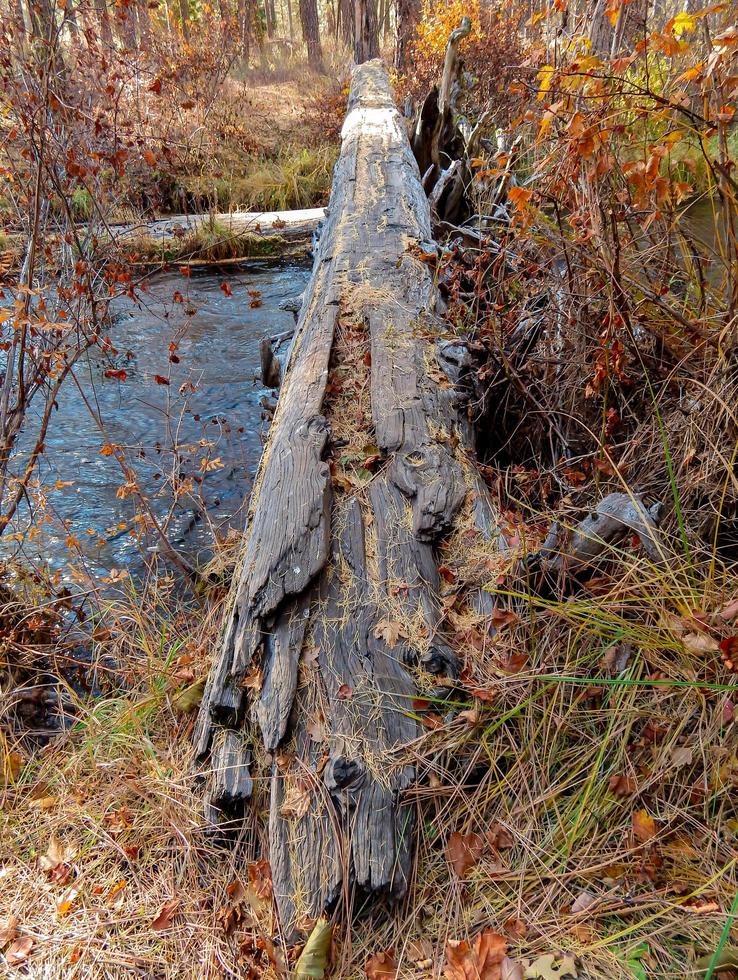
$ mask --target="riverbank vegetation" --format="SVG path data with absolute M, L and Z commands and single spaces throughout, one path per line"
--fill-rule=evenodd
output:
M 389 978 L 727 978 L 738 973 L 736 670 L 738 666 L 738 525 L 736 355 L 738 336 L 738 31 L 735 6 L 574 0 L 530 4 L 423 0 L 219 4 L 44 2 L 4 6 L 1 48 L 0 189 L 3 375 L 0 384 L 0 520 L 4 565 L 0 635 L 1 952 L 9 976 L 277 977 L 293 972 L 300 952 L 281 937 L 271 894 L 263 798 L 257 794 L 235 849 L 224 849 L 204 819 L 189 739 L 237 564 L 239 529 L 217 535 L 203 567 L 169 540 L 168 523 L 138 485 L 139 447 L 117 442 L 114 419 L 100 417 L 81 379 L 120 384 L 124 405 L 128 360 L 116 347 L 114 303 L 119 296 L 144 299 L 151 262 L 226 261 L 272 246 L 279 236 L 239 242 L 214 218 L 167 254 L 152 237 L 109 250 L 114 223 L 143 224 L 163 215 L 313 207 L 326 203 L 352 58 L 380 53 L 394 65 L 398 103 L 413 117 L 442 71 L 450 34 L 469 16 L 459 44 L 452 158 L 420 166 L 432 203 L 437 248 L 424 253 L 445 300 L 445 317 L 428 338 L 465 346 L 460 383 L 477 430 L 477 463 L 500 514 L 499 536 L 486 541 L 469 521 L 439 546 L 443 637 L 463 664 L 459 677 L 407 707 L 425 732 L 409 749 L 419 777 L 410 795 L 417 817 L 413 880 L 401 904 L 339 900 L 327 963 L 309 976 Z M 42 464 L 62 385 L 76 389 L 100 427 L 99 453 L 119 462 L 121 500 L 135 501 L 135 518 L 124 529 L 152 559 L 141 575 L 118 569 L 91 573 L 71 532 L 62 565 L 28 547 L 43 526 L 64 527 Z M 614 492 L 658 516 L 618 536 L 585 561 L 576 550 L 579 523 Z M 195 499 L 207 468 L 224 464 L 206 436 L 198 447 L 172 447 L 162 493 L 176 508 Z M 351 490 L 369 484 L 380 461 L 362 444 L 332 462 Z M 495 598 L 495 612 L 481 613 L 469 597 L 479 587 Z M 169 404 L 169 427 L 186 408 L 187 389 Z M 186 305 L 187 266 L 171 302 Z M 168 376 L 152 372 L 152 388 L 169 390 Z

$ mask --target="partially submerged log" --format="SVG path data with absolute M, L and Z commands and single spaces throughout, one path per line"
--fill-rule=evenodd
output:
M 440 349 L 429 332 L 439 299 L 428 264 L 418 259 L 418 244 L 431 238 L 429 206 L 385 70 L 378 61 L 356 67 L 328 214 L 318 245 L 312 277 L 304 297 L 277 408 L 252 495 L 240 574 L 222 644 L 206 687 L 196 730 L 197 753 L 210 773 L 207 810 L 238 821 L 251 783 L 250 767 L 270 768 L 269 858 L 282 929 L 289 936 L 353 888 L 402 896 L 409 881 L 414 813 L 402 794 L 416 779 L 411 755 L 403 750 L 422 732 L 413 702 L 427 688 L 429 675 L 456 676 L 458 660 L 443 636 L 437 545 L 463 519 L 486 537 L 496 537 L 496 517 L 468 453 L 470 427 L 461 399 L 442 371 L 457 372 L 463 353 Z M 349 468 L 350 450 L 374 455 L 373 472 Z

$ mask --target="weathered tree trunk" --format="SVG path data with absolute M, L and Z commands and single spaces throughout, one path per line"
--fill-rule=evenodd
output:
M 323 68 L 322 53 L 320 39 L 317 0 L 300 0 L 299 6 L 303 35 L 307 48 L 308 62 L 311 67 L 322 72 Z
M 253 788 L 251 766 L 271 767 L 269 857 L 282 928 L 287 935 L 354 888 L 400 896 L 410 876 L 413 807 L 402 799 L 416 777 L 411 755 L 402 750 L 421 734 L 415 701 L 432 675 L 457 676 L 457 658 L 443 637 L 437 545 L 459 525 L 490 536 L 495 523 L 488 499 L 467 451 L 471 431 L 458 393 L 441 370 L 449 355 L 432 337 L 438 296 L 429 267 L 419 257 L 419 243 L 431 239 L 429 209 L 401 117 L 394 106 L 385 69 L 376 61 L 356 67 L 327 219 L 319 241 L 312 278 L 304 297 L 275 416 L 254 487 L 239 579 L 222 643 L 206 688 L 195 734 L 198 758 L 209 758 L 208 814 L 237 819 Z M 355 470 L 349 460 L 373 454 Z
M 413 36 L 420 17 L 420 0 L 397 0 L 396 7 L 397 25 L 395 55 L 395 66 L 398 72 L 403 73 L 409 71 L 412 67 L 410 60 L 411 45 Z

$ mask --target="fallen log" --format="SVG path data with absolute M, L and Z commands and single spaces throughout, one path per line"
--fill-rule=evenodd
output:
M 304 296 L 275 415 L 252 494 L 240 570 L 221 646 L 207 683 L 195 733 L 197 753 L 209 775 L 206 812 L 239 823 L 258 773 L 269 771 L 269 859 L 283 934 L 292 938 L 319 913 L 356 889 L 402 896 L 409 881 L 414 810 L 402 797 L 416 778 L 411 755 L 403 750 L 423 732 L 414 700 L 435 685 L 434 675 L 457 676 L 457 657 L 444 637 L 438 545 L 443 538 L 461 532 L 496 539 L 496 516 L 468 451 L 472 433 L 463 401 L 442 369 L 458 373 L 463 355 L 436 344 L 438 292 L 419 245 L 431 239 L 429 206 L 384 67 L 376 60 L 356 67 L 327 218 L 318 244 L 312 277 Z
M 158 254 L 165 255 L 171 248 L 186 255 L 189 246 L 196 257 L 200 243 L 198 236 L 204 234 L 209 249 L 221 244 L 226 248 L 242 244 L 257 257 L 308 247 L 325 214 L 325 208 L 314 208 L 271 212 L 242 212 L 175 215 L 149 222 L 109 225 L 104 228 L 93 227 L 92 222 L 86 227 L 87 231 L 121 249 L 146 251 L 154 248 Z M 218 261 L 230 261 L 226 255 L 218 255 Z M 188 264 L 198 264 L 196 258 Z

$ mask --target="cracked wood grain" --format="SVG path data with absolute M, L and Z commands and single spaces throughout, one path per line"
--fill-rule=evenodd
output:
M 456 657 L 443 636 L 437 546 L 453 526 L 471 488 L 478 497 L 485 493 L 464 449 L 470 428 L 463 404 L 440 370 L 432 326 L 438 298 L 429 267 L 418 259 L 413 246 L 431 238 L 429 206 L 385 70 L 378 61 L 356 67 L 329 208 L 302 306 L 274 418 L 253 491 L 240 568 L 221 644 L 205 692 L 194 736 L 198 754 L 209 771 L 208 814 L 221 808 L 228 817 L 252 787 L 250 766 L 269 771 L 269 858 L 283 934 L 295 938 L 310 920 L 355 889 L 402 896 L 410 878 L 414 812 L 403 796 L 416 777 L 408 747 L 422 732 L 413 706 L 421 676 L 458 673 Z M 367 486 L 348 487 L 331 476 L 339 452 L 333 442 L 335 378 L 360 366 L 342 362 L 341 331 L 349 328 L 365 337 L 370 356 L 368 424 L 356 440 L 377 446 L 383 463 Z M 385 627 L 389 615 L 401 622 L 400 636 L 391 636 Z M 492 528 L 494 509 L 480 502 L 477 508 Z M 258 673 L 261 688 L 248 681 Z

